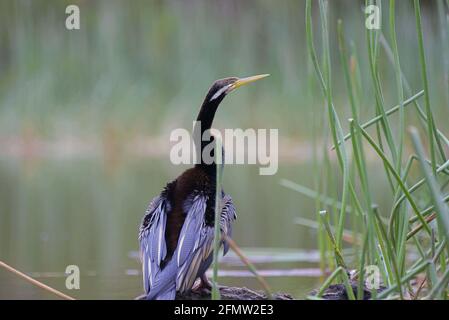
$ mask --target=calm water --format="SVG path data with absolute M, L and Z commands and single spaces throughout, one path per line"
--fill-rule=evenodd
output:
M 49 285 L 81 299 L 132 299 L 142 293 L 139 261 L 136 256 L 138 227 L 148 202 L 185 168 L 171 166 L 165 154 L 138 135 L 162 135 L 176 127 L 189 127 L 207 87 L 215 79 L 223 76 L 271 73 L 271 77 L 229 99 L 219 117 L 222 128 L 282 128 L 282 136 L 292 138 L 283 145 L 298 164 L 282 163 L 276 176 L 260 176 L 256 166 L 228 166 L 225 170 L 224 190 L 232 195 L 239 214 L 234 229 L 234 238 L 262 272 L 268 273 L 267 280 L 274 290 L 287 292 L 301 298 L 318 285 L 320 278 L 300 275 L 318 266 L 314 252 L 317 246 L 315 230 L 294 224 L 295 217 L 315 219 L 317 209 L 313 201 L 279 185 L 279 180 L 286 178 L 312 188 L 314 184 L 314 168 L 309 151 L 294 152 L 302 141 L 322 147 L 322 143 L 307 140 L 323 132 L 323 101 L 316 78 L 309 66 L 304 19 L 305 1 L 221 1 L 219 6 L 210 1 L 73 1 L 81 6 L 81 30 L 68 33 L 61 22 L 67 1 L 3 1 L 0 6 L 0 259 Z M 442 67 L 446 50 L 437 27 L 437 5 L 423 0 L 423 25 L 432 93 L 432 107 L 437 123 L 447 118 L 446 97 L 442 89 L 447 69 Z M 371 81 L 366 55 L 365 30 L 359 6 L 347 1 L 329 1 L 331 31 L 335 31 L 336 18 L 343 18 L 346 39 L 356 44 L 352 48 L 361 61 L 357 68 L 363 85 Z M 415 90 L 421 89 L 420 70 L 415 67 L 417 58 L 414 7 L 405 1 L 397 1 L 397 23 L 401 53 L 401 65 Z M 0 299 L 23 298 L 55 298 L 0 268 Z M 343 78 L 337 41 L 331 41 L 330 53 L 333 62 L 335 103 L 342 120 L 350 117 L 345 83 Z M 254 279 L 238 272 L 246 269 L 229 259 L 221 262 L 220 269 L 226 272 L 220 279 L 221 284 L 260 288 Z M 380 213 L 385 212 L 391 196 L 384 175 L 374 167 L 369 171 L 373 202 L 379 203 Z M 365 120 L 372 118 L 374 101 L 371 86 L 362 86 L 360 94 L 360 116 Z M 64 268 L 73 264 L 81 269 L 81 289 L 69 291 L 65 288 Z M 122 152 L 135 135 L 134 145 L 147 145 L 159 158 L 132 157 Z M 383 88 L 395 88 L 394 70 L 387 59 L 379 59 Z M 37 142 L 38 156 L 31 154 L 16 155 L 17 148 L 32 149 L 41 135 L 43 139 L 57 137 L 55 144 L 63 154 L 52 154 L 46 143 Z M 104 140 L 106 157 L 96 156 L 95 144 L 81 145 L 93 135 L 95 140 Z M 385 90 L 386 108 L 397 104 L 395 90 Z M 65 135 L 76 150 L 79 146 L 83 154 L 74 156 L 67 154 Z M 341 185 L 337 178 L 325 187 L 332 192 Z M 412 109 L 407 109 L 407 117 L 414 118 Z M 316 30 L 316 43 L 320 41 Z
M 48 284 L 77 298 L 88 299 L 131 299 L 142 293 L 140 270 L 140 263 L 137 258 L 137 230 L 147 204 L 152 197 L 159 193 L 164 184 L 181 172 L 185 168 L 173 166 L 166 161 L 138 158 L 103 161 L 102 157 L 85 159 L 24 160 L 10 159 L 0 160 L 0 256 L 2 260 Z M 257 166 L 226 166 L 224 184 L 226 191 L 232 195 L 238 211 L 238 217 L 234 230 L 234 239 L 257 264 L 258 269 L 268 273 L 267 280 L 274 290 L 288 292 L 297 297 L 303 297 L 318 284 L 318 277 L 302 276 L 303 268 L 316 268 L 316 243 L 314 230 L 293 224 L 296 216 L 314 218 L 314 202 L 279 185 L 280 178 L 287 178 L 313 187 L 312 164 L 303 165 L 281 166 L 277 174 L 273 176 L 259 176 Z M 0 299 L 19 298 L 54 298 L 4 270 L 0 270 Z M 259 286 L 255 279 L 236 271 L 247 270 L 231 257 L 223 260 L 220 267 L 225 273 L 220 279 L 221 284 L 247 286 L 258 290 Z M 72 264 L 79 266 L 81 271 L 81 290 L 66 290 L 64 272 L 66 266 Z

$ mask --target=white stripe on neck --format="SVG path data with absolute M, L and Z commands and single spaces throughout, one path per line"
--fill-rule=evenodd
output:
M 230 86 L 231 85 L 226 85 L 228 86 L 225 86 L 220 89 L 213 95 L 209 101 L 212 101 L 216 99 L 224 93 Z

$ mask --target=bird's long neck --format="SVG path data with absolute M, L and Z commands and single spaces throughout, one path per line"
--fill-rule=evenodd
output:
M 209 174 L 215 176 L 216 171 L 216 167 L 215 162 L 209 164 L 204 162 L 202 155 L 203 155 L 203 151 L 206 146 L 213 141 L 213 137 L 207 141 L 203 141 L 203 135 L 207 130 L 211 129 L 214 118 L 218 107 L 222 100 L 222 98 L 218 98 L 210 101 L 207 96 L 201 107 L 199 112 L 194 126 L 193 135 L 197 158 L 197 162 L 196 167 L 199 167 L 206 171 Z
M 199 124 L 201 127 L 201 137 L 203 133 L 211 128 L 217 109 L 221 101 L 221 99 L 214 99 L 216 100 L 209 101 L 205 100 L 202 105 L 198 114 L 196 121 L 197 122 L 195 126 L 194 130 L 198 130 Z

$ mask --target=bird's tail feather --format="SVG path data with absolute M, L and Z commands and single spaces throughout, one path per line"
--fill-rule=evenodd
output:
M 157 273 L 157 274 L 153 280 L 153 284 L 150 288 L 147 294 L 147 299 L 152 300 L 174 300 L 176 295 L 176 264 L 170 261 L 168 265 L 161 271 Z
M 163 290 L 152 290 L 148 293 L 147 298 L 149 300 L 174 300 L 176 296 L 176 290 L 174 282 L 171 286 L 161 289 Z

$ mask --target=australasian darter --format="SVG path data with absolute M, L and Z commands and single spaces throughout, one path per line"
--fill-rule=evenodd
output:
M 161 194 L 153 199 L 146 210 L 139 232 L 140 254 L 142 265 L 144 289 L 147 299 L 174 299 L 177 292 L 184 293 L 192 288 L 196 280 L 201 279 L 197 289 L 210 286 L 205 273 L 211 264 L 213 255 L 216 177 L 216 164 L 207 162 L 200 157 L 200 161 L 192 168 L 187 170 L 174 180 L 166 185 Z M 265 74 L 251 77 L 243 78 L 231 77 L 215 81 L 208 92 L 200 109 L 194 130 L 200 130 L 200 137 L 211 128 L 216 111 L 218 107 L 226 95 L 237 88 L 265 77 Z M 220 217 L 220 228 L 222 233 L 231 236 L 232 224 L 236 217 L 235 210 L 231 197 L 221 190 L 222 202 Z M 200 156 L 206 144 L 205 141 L 195 141 L 195 147 L 201 149 Z M 222 242 L 224 255 L 228 249 L 227 243 Z

